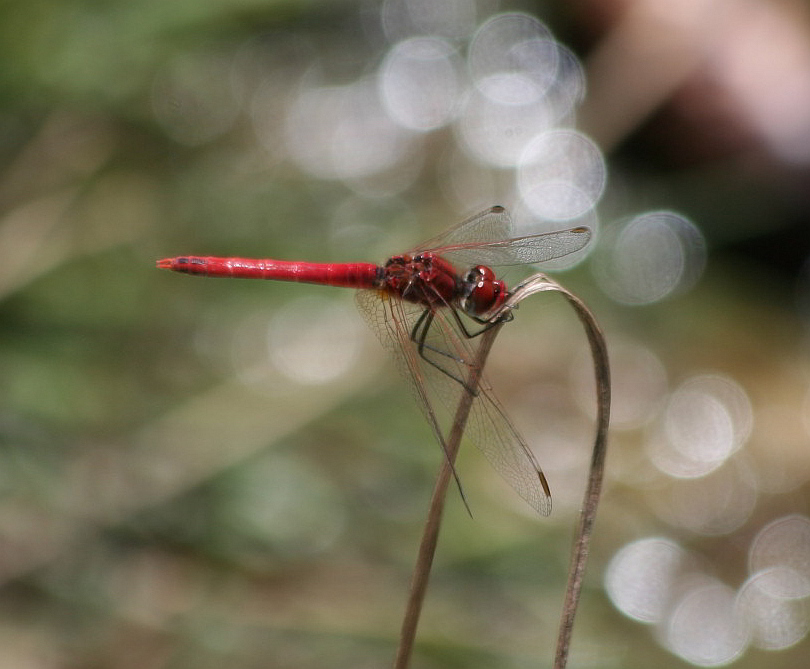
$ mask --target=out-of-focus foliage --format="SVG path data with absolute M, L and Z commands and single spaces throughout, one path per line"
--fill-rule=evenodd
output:
M 35 1 L 0 5 L 0 588 L 0 667 L 379 667 L 391 663 L 423 516 L 441 453 L 410 397 L 353 307 L 349 291 L 300 285 L 202 280 L 156 271 L 155 259 L 184 253 L 381 262 L 490 204 L 508 205 L 520 234 L 586 224 L 599 233 L 589 257 L 556 277 L 590 303 L 605 327 L 613 360 L 615 404 L 607 483 L 573 647 L 571 666 L 797 666 L 808 650 L 810 391 L 807 372 L 810 23 L 804 5 L 777 3 L 669 3 L 596 1 L 515 8 L 488 2 L 117 2 Z M 549 296 L 523 306 L 496 343 L 488 375 L 546 471 L 556 506 L 550 519 L 536 518 L 475 452 L 463 452 L 459 469 L 474 517 L 452 496 L 413 667 L 522 667 L 548 665 L 592 434 L 593 393 L 586 344 L 574 317 Z

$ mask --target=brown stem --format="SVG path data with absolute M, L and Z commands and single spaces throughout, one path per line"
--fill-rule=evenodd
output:
M 610 406 L 610 375 L 606 342 L 594 316 L 579 298 L 543 274 L 536 274 L 517 286 L 503 308 L 514 308 L 522 300 L 536 292 L 553 290 L 562 293 L 576 312 L 585 329 L 592 352 L 597 391 L 597 429 L 587 484 L 577 532 L 572 553 L 554 661 L 554 669 L 562 669 L 566 666 L 575 616 L 580 597 L 585 568 L 589 551 L 590 541 L 601 491 L 606 453 Z

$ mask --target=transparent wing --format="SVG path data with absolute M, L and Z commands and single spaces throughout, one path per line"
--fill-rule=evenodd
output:
M 511 218 L 503 206 L 494 206 L 486 210 L 470 217 L 445 231 L 421 244 L 415 251 L 422 251 L 468 243 L 484 243 L 501 241 L 510 237 L 512 225 Z
M 358 291 L 357 300 L 359 309 L 386 349 L 391 352 L 401 373 L 434 432 L 442 448 L 446 450 L 444 435 L 448 435 L 452 418 L 464 391 L 462 385 L 424 360 L 411 339 L 411 331 L 424 310 L 424 306 L 408 303 L 382 291 Z M 551 512 L 551 499 L 546 480 L 534 456 L 505 413 L 483 376 L 478 394 L 473 401 L 464 436 L 474 443 L 500 475 L 540 514 L 547 515 Z M 479 338 L 468 339 L 459 333 L 447 308 L 436 309 L 425 343 L 425 354 L 457 378 L 467 379 L 470 373 L 470 361 L 474 360 Z
M 511 238 L 511 217 L 503 207 L 495 206 L 466 220 L 414 249 L 414 253 L 432 251 L 463 267 L 481 264 L 492 266 L 502 266 L 543 262 L 567 255 L 583 248 L 591 240 L 591 231 L 585 227 Z

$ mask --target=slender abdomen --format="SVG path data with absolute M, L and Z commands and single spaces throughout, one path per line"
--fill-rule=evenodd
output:
M 316 263 L 262 259 L 230 258 L 195 256 L 183 256 L 159 260 L 156 266 L 183 273 L 215 277 L 253 278 L 307 283 L 354 288 L 373 288 L 379 286 L 382 270 L 376 265 L 369 263 Z

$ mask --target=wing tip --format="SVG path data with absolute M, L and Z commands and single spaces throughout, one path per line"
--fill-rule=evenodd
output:
M 537 469 L 538 478 L 545 494 L 545 498 L 540 506 L 539 511 L 543 516 L 550 516 L 552 509 L 552 499 L 549 485 L 545 476 L 541 470 Z

